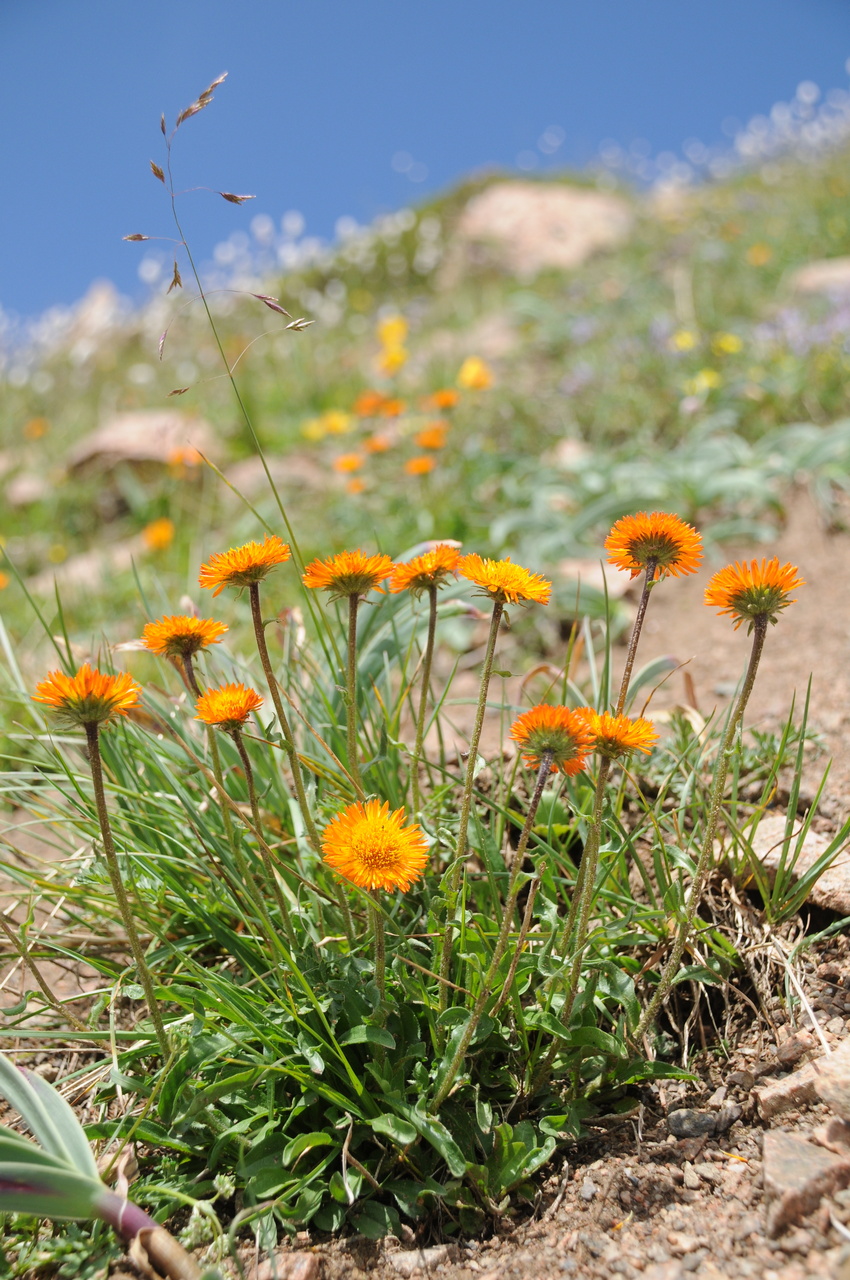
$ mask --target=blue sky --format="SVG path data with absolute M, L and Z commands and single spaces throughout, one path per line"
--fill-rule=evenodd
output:
M 342 214 L 363 222 L 422 197 L 485 165 L 513 168 L 536 154 L 540 168 L 588 163 L 606 138 L 627 146 L 642 137 L 654 151 L 679 150 L 689 136 L 710 144 L 723 140 L 723 121 L 747 119 L 793 97 L 799 81 L 846 89 L 850 47 L 850 5 L 844 0 L 125 0 L 0 0 L 0 110 L 5 194 L 0 206 L 0 307 L 25 316 L 78 299 L 94 278 L 107 277 L 132 296 L 140 296 L 140 247 L 121 243 L 125 232 L 170 233 L 163 188 L 149 175 L 148 159 L 162 160 L 159 112 L 170 120 L 221 70 L 230 74 L 211 107 L 181 129 L 175 154 L 179 185 L 203 184 L 259 197 L 242 209 L 198 193 L 183 203 L 187 232 L 200 258 L 261 212 L 279 220 L 288 209 L 303 213 L 309 233 L 328 238 Z M 541 153 L 537 144 L 550 125 L 564 131 L 558 150 Z

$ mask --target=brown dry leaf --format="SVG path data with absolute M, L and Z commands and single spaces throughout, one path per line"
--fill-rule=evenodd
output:
M 149 163 L 153 175 L 157 178 L 165 185 L 165 178 L 163 169 L 152 160 Z
M 121 238 L 125 241 L 131 241 L 136 242 L 149 240 L 151 237 L 138 233 L 134 233 Z
M 272 310 L 291 319 L 290 313 L 275 299 L 271 296 L 267 295 L 253 294 L 254 297 L 262 302 Z
M 246 194 L 237 194 L 223 191 L 219 191 L 218 194 L 227 201 L 235 204 L 240 205 L 247 201 L 254 199 L 256 195 Z
M 172 280 L 168 288 L 167 293 L 169 293 L 175 288 L 182 288 L 182 280 L 177 263 L 175 258 L 173 266 L 173 273 Z

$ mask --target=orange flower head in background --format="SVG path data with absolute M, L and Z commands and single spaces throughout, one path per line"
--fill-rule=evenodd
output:
M 781 567 L 777 556 L 769 560 L 735 563 L 721 570 L 711 578 L 706 588 L 704 597 L 706 605 L 717 608 L 721 614 L 735 618 L 734 628 L 738 629 L 743 621 L 748 622 L 750 632 L 756 619 L 766 617 L 772 625 L 776 623 L 779 611 L 795 602 L 788 598 L 790 592 L 805 584 L 798 576 L 798 568 L 788 563 Z
M 400 399 L 384 399 L 378 411 L 379 415 L 384 417 L 393 418 L 400 416 L 407 408 L 406 402 Z
M 290 557 L 290 547 L 276 535 L 267 535 L 262 543 L 252 541 L 226 552 L 211 554 L 209 562 L 200 568 L 199 583 L 202 588 L 215 589 L 213 593 L 215 597 L 227 586 L 243 587 L 261 581 L 274 567 L 287 561 Z
M 592 740 L 591 749 L 613 760 L 629 754 L 636 750 L 649 755 L 659 737 L 653 725 L 646 719 L 612 715 L 606 712 L 600 713 L 589 707 L 583 707 L 576 710 L 585 720 L 590 731 Z
M 364 452 L 371 454 L 375 454 L 384 452 L 390 449 L 392 442 L 388 436 L 376 433 L 364 439 L 362 446 Z
M 142 538 L 147 548 L 154 551 L 166 550 L 171 544 L 175 535 L 175 525 L 171 519 L 163 517 L 148 524 L 142 531 Z
M 444 448 L 446 443 L 448 423 L 443 419 L 438 419 L 429 424 L 426 428 L 416 434 L 415 439 L 416 443 L 420 448 L 438 450 Z
M 73 677 L 57 670 L 49 673 L 37 686 L 32 700 L 47 704 L 69 725 L 83 726 L 107 723 L 114 715 L 124 715 L 138 703 L 142 687 L 126 673 L 105 674 L 85 663 Z
M 352 477 L 346 483 L 346 490 L 349 494 L 356 495 L 364 492 L 366 486 L 364 481 L 358 477 Z
M 388 804 L 374 799 L 363 804 L 358 802 L 350 805 L 330 822 L 322 834 L 322 850 L 325 862 L 341 875 L 362 889 L 406 890 L 421 877 L 428 861 L 428 845 L 417 823 L 404 827 L 405 815 L 403 808 L 390 813 Z
M 653 580 L 657 580 L 663 576 L 678 576 L 696 572 L 702 558 L 702 540 L 700 534 L 677 516 L 661 512 L 641 512 L 635 515 L 624 516 L 615 523 L 604 543 L 608 556 L 608 562 L 617 568 L 629 571 L 634 579 L 651 563 L 655 565 Z
M 440 587 L 450 575 L 456 573 L 459 557 L 459 550 L 454 546 L 446 544 L 439 544 L 430 550 L 406 562 L 395 564 L 388 584 L 390 593 L 399 593 L 407 589 L 416 596 L 433 587 Z
M 141 637 L 145 648 L 156 655 L 169 658 L 176 657 L 191 657 L 203 648 L 219 642 L 228 629 L 225 624 L 209 619 L 202 619 L 191 616 L 166 616 L 145 626 Z
M 457 385 L 466 390 L 483 390 L 489 388 L 493 382 L 493 375 L 491 369 L 480 357 L 470 356 L 463 362 L 457 376 Z
M 433 457 L 426 455 L 419 455 L 406 461 L 404 465 L 404 470 L 407 475 L 424 475 L 429 473 L 434 470 L 435 464 Z
M 442 411 L 454 407 L 459 399 L 459 392 L 453 388 L 441 388 L 430 394 L 423 397 L 420 401 L 420 406 L 425 412 Z
M 540 704 L 519 716 L 511 727 L 510 735 L 520 746 L 525 764 L 532 768 L 540 768 L 545 753 L 552 752 L 551 772 L 562 772 L 571 777 L 586 769 L 586 754 L 593 749 L 594 736 L 584 716 L 577 711 L 565 707 Z
M 391 558 L 384 554 L 367 555 L 359 549 L 355 551 L 344 551 L 323 561 L 316 558 L 306 569 L 303 575 L 303 584 L 309 588 L 319 588 L 329 590 L 331 599 L 363 595 L 370 590 L 383 591 L 380 585 L 391 573 L 394 567 Z
M 360 417 L 372 417 L 379 413 L 387 398 L 383 393 L 375 390 L 365 390 L 358 395 L 353 407 L 354 414 Z
M 473 582 L 492 597 L 494 601 L 504 604 L 531 601 L 542 604 L 548 604 L 551 593 L 551 583 L 541 576 L 511 562 L 509 558 L 497 561 L 485 559 L 474 553 L 463 556 L 458 562 L 457 571 L 461 576 Z
M 360 469 L 363 465 L 364 459 L 362 455 L 357 453 L 347 453 L 338 456 L 333 462 L 333 468 L 337 473 L 344 474 L 350 473 Z
M 229 732 L 239 729 L 245 724 L 250 714 L 263 704 L 263 699 L 255 690 L 240 683 L 229 683 L 216 688 L 208 688 L 196 703 L 196 719 Z

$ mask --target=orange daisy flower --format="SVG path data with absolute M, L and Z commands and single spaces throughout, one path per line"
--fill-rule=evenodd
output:
M 355 477 L 348 480 L 345 487 L 347 492 L 354 495 L 362 493 L 366 487 L 365 483 L 360 477 Z
M 400 399 L 384 399 L 378 410 L 379 414 L 384 417 L 399 417 L 407 408 L 406 402 Z
M 611 759 L 616 759 L 636 750 L 648 755 L 659 738 L 652 723 L 643 718 L 632 718 L 625 716 L 615 716 L 606 712 L 600 713 L 589 707 L 577 708 L 577 713 L 585 719 L 592 738 L 592 749 Z
M 737 562 L 721 570 L 712 577 L 705 590 L 705 603 L 736 619 L 734 626 L 736 630 L 746 620 L 751 631 L 754 619 L 766 616 L 771 624 L 776 624 L 778 612 L 794 602 L 787 598 L 790 592 L 805 584 L 797 575 L 799 569 L 788 562 L 781 567 L 777 556 L 769 560 L 763 559 L 760 564 L 754 559 L 749 564 Z
M 461 576 L 470 580 L 501 603 L 518 603 L 528 600 L 547 605 L 551 594 L 551 583 L 541 576 L 511 562 L 509 558 L 497 561 L 485 559 L 474 553 L 463 556 L 459 561 L 457 571 Z
M 227 731 L 232 731 L 243 726 L 251 713 L 259 708 L 263 703 L 263 699 L 255 690 L 240 683 L 229 683 L 216 688 L 209 688 L 196 702 L 196 719 Z
M 370 590 L 383 591 L 379 584 L 390 576 L 394 566 L 389 556 L 382 554 L 369 556 L 358 549 L 352 552 L 344 551 L 324 561 L 317 559 L 308 565 L 303 575 L 304 585 L 310 588 L 321 588 L 330 591 L 332 599 L 364 594 Z
M 560 771 L 571 777 L 586 769 L 586 754 L 593 749 L 594 737 L 585 717 L 578 712 L 563 706 L 541 704 L 519 716 L 511 727 L 510 736 L 520 745 L 525 765 L 538 769 L 546 752 L 552 752 L 551 773 Z
M 380 410 L 387 398 L 383 393 L 375 390 L 364 390 L 357 398 L 353 407 L 353 412 L 359 417 L 370 417 L 376 415 Z
M 142 531 L 142 538 L 147 548 L 154 551 L 166 550 L 171 544 L 175 535 L 175 525 L 169 518 L 163 517 L 148 524 Z
M 444 420 L 437 420 L 415 435 L 415 441 L 420 448 L 438 450 L 443 448 L 446 444 L 448 423 Z
M 165 657 L 189 657 L 211 644 L 220 642 L 221 638 L 229 629 L 225 624 L 209 619 L 201 619 L 191 616 L 165 616 L 155 622 L 146 624 L 141 637 L 144 646 L 153 653 Z
M 251 541 L 238 548 L 233 548 L 225 552 L 212 554 L 209 561 L 200 568 L 199 583 L 202 588 L 215 588 L 213 595 L 217 596 L 227 586 L 243 587 L 263 580 L 272 568 L 287 561 L 290 557 L 290 547 L 276 535 L 266 535 L 263 543 Z
M 338 456 L 333 462 L 333 468 L 336 472 L 344 474 L 353 472 L 360 469 L 363 465 L 364 460 L 361 454 L 355 453 L 347 453 Z
M 389 590 L 392 594 L 408 590 L 417 595 L 434 586 L 439 587 L 449 575 L 456 572 L 460 550 L 447 544 L 439 544 L 427 552 L 408 561 L 394 566 L 389 583 Z
M 410 458 L 404 465 L 404 472 L 410 475 L 422 475 L 430 473 L 434 469 L 435 463 L 433 458 L 425 455 Z
M 390 449 L 392 443 L 389 437 L 381 434 L 373 434 L 365 439 L 362 444 L 364 451 L 368 453 L 381 453 Z
M 350 805 L 329 823 L 322 834 L 322 851 L 327 864 L 357 886 L 364 889 L 406 890 L 421 877 L 428 861 L 428 845 L 417 824 L 403 825 L 406 816 L 402 808 L 390 813 L 388 804 L 374 799 L 363 804 L 358 802 Z
M 420 399 L 420 406 L 425 412 L 440 411 L 454 407 L 460 398 L 458 391 L 452 388 L 442 388 Z
M 634 579 L 651 563 L 655 565 L 653 580 L 657 580 L 663 576 L 678 576 L 696 572 L 702 557 L 702 539 L 695 529 L 674 515 L 661 512 L 641 512 L 635 515 L 624 516 L 615 523 L 604 544 L 608 555 L 608 562 L 617 568 L 629 571 Z
M 68 724 L 82 726 L 106 723 L 115 715 L 124 715 L 138 703 L 142 688 L 128 673 L 105 674 L 85 663 L 73 677 L 57 670 L 49 672 L 47 677 L 37 685 L 32 698 L 51 707 Z

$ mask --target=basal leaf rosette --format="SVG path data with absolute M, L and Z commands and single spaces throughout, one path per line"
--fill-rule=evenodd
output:
M 199 584 L 202 588 L 213 589 L 213 595 L 217 597 L 226 586 L 241 588 L 262 581 L 273 568 L 290 559 L 290 547 L 276 535 L 267 535 L 262 543 L 251 541 L 237 548 L 232 548 L 225 552 L 211 554 L 209 561 L 200 568 Z
M 550 773 L 561 772 L 572 777 L 586 768 L 586 755 L 593 750 L 595 739 L 585 717 L 579 712 L 566 707 L 540 704 L 519 716 L 511 727 L 510 737 L 519 744 L 526 766 L 539 769 L 546 754 L 552 755 Z
M 324 560 L 316 559 L 306 567 L 303 577 L 304 585 L 312 589 L 323 589 L 328 591 L 331 599 L 361 597 L 371 590 L 384 591 L 380 584 L 388 578 L 393 571 L 394 566 L 390 557 L 384 554 L 367 555 L 358 549 L 354 551 L 344 551 Z
M 389 580 L 389 592 L 395 594 L 407 590 L 416 596 L 433 587 L 439 587 L 452 575 L 456 573 L 460 554 L 457 548 L 448 544 L 439 544 L 428 551 L 406 562 L 395 564 Z
M 479 554 L 472 553 L 461 557 L 457 566 L 457 574 L 471 581 L 495 602 L 503 604 L 515 604 L 527 601 L 547 605 L 551 595 L 551 582 L 521 566 L 512 563 L 509 557 L 499 561 L 482 558 Z
M 611 760 L 616 760 L 637 751 L 649 755 L 658 739 L 658 734 L 651 722 L 643 718 L 635 718 L 596 711 L 590 707 L 578 708 L 577 712 L 584 720 L 592 737 L 589 750 L 597 752 Z
M 208 646 L 219 642 L 228 629 L 227 625 L 211 619 L 203 619 L 192 616 L 180 615 L 176 616 L 165 616 L 145 626 L 141 638 L 146 649 L 156 655 L 168 658 L 189 658 Z
M 322 851 L 326 864 L 357 886 L 367 890 L 408 890 L 413 883 L 420 879 L 428 862 L 428 844 L 418 824 L 404 825 L 406 816 L 403 808 L 390 812 L 388 803 L 372 799 L 363 804 L 359 802 L 350 805 L 329 823 L 322 834 Z
M 34 700 L 48 705 L 65 724 L 76 726 L 104 725 L 118 715 L 126 715 L 139 701 L 141 686 L 127 673 L 106 674 L 84 663 L 73 677 L 57 670 L 52 672 L 36 686 L 36 691 L 32 696 Z
M 661 512 L 641 512 L 635 515 L 627 515 L 616 521 L 604 543 L 608 556 L 608 562 L 617 568 L 628 571 L 633 578 L 651 567 L 653 581 L 665 576 L 680 576 L 696 572 L 702 559 L 702 539 L 698 532 L 677 516 Z
M 734 629 L 738 629 L 746 621 L 750 632 L 757 619 L 764 618 L 775 626 L 780 612 L 796 601 L 789 599 L 790 593 L 806 583 L 798 575 L 798 568 L 789 563 L 780 566 L 778 556 L 768 560 L 734 563 L 721 570 L 712 577 L 706 588 L 704 597 L 706 605 L 717 608 L 720 614 L 735 618 Z

